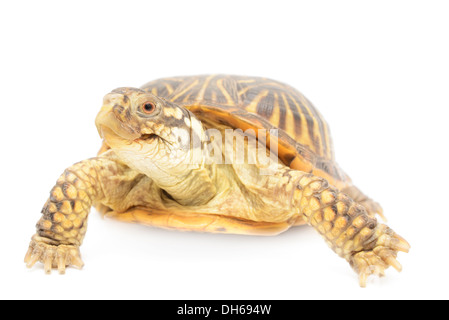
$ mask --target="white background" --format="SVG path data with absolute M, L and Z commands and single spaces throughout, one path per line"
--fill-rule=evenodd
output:
M 2 1 L 0 8 L 1 175 L 0 264 L 0 299 L 11 299 L 278 299 L 389 299 L 448 298 L 448 243 L 449 217 L 448 201 L 449 31 L 449 5 L 446 1 L 139 1 Z M 370 278 L 367 289 L 359 289 L 357 277 L 346 262 L 335 255 L 311 227 L 299 227 L 276 237 L 257 237 L 174 232 L 105 220 L 93 210 L 90 216 L 89 229 L 82 248 L 84 270 L 69 269 L 66 275 L 45 275 L 41 264 L 30 270 L 25 268 L 23 257 L 49 191 L 61 172 L 72 163 L 95 155 L 100 143 L 93 121 L 105 94 L 119 86 L 139 86 L 150 80 L 161 77 L 206 73 L 224 73 L 270 77 L 291 84 L 302 92 L 314 103 L 330 124 L 338 161 L 359 187 L 382 204 L 391 227 L 412 244 L 410 254 L 398 254 L 404 269 L 401 274 L 390 268 L 385 279 Z

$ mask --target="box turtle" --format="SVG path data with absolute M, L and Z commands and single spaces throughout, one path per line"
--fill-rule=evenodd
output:
M 275 235 L 296 225 L 307 224 L 316 229 L 335 252 L 347 261 L 358 274 L 360 285 L 365 286 L 368 275 L 382 275 L 389 265 L 400 271 L 402 267 L 396 259 L 398 251 L 408 252 L 410 245 L 386 225 L 377 221 L 376 215 L 383 217 L 381 206 L 362 193 L 336 164 L 328 126 L 322 116 L 302 94 L 288 85 L 265 78 L 224 75 L 195 76 L 166 78 L 152 81 L 139 88 L 121 87 L 104 96 L 103 106 L 96 118 L 96 125 L 104 143 L 96 157 L 81 161 L 67 168 L 57 181 L 44 207 L 25 257 L 26 266 L 31 267 L 38 261 L 43 262 L 45 273 L 56 267 L 62 275 L 67 266 L 83 267 L 79 249 L 87 229 L 88 214 L 92 205 L 104 215 L 124 221 L 172 229 L 221 233 Z

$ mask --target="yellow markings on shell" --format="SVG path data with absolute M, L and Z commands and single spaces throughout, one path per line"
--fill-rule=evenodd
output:
M 192 92 L 188 93 L 185 97 L 182 102 L 188 102 L 189 101 L 192 94 Z
M 242 80 L 237 80 L 237 83 L 253 83 L 257 80 L 255 79 L 240 79 Z
M 305 145 L 310 146 L 313 148 L 313 145 L 312 140 L 309 134 L 308 127 L 308 122 L 307 124 L 305 113 L 304 115 L 300 106 L 296 100 L 292 95 L 288 94 L 288 96 L 295 106 L 298 111 L 299 115 L 300 115 L 301 123 L 295 125 L 300 125 L 302 129 L 301 132 L 301 136 L 297 138 L 299 139 L 298 143 L 299 142 Z
M 262 84 L 265 86 L 270 86 L 277 87 L 279 89 L 285 90 L 285 86 L 282 84 L 278 83 L 274 81 L 270 82 L 266 82 Z M 265 81 L 269 79 L 264 79 Z
M 225 97 L 227 102 L 227 104 L 232 106 L 236 104 L 230 95 L 224 87 L 223 83 L 224 81 L 224 79 L 221 79 L 217 81 L 217 86 Z
M 249 90 L 255 87 L 256 86 L 248 86 L 238 91 L 238 93 L 239 97 L 240 97 L 244 94 Z
M 286 112 L 285 117 L 286 123 L 285 127 L 285 131 L 292 137 L 296 137 L 295 123 L 295 119 L 290 105 L 289 104 L 287 99 L 285 93 L 281 94 L 283 100 L 285 112 Z M 274 105 L 274 110 L 279 109 L 279 106 Z M 275 102 L 277 102 L 277 94 L 275 94 Z M 273 122 L 276 123 L 280 123 L 278 122 Z
M 184 94 L 188 91 L 192 89 L 193 87 L 197 85 L 199 80 L 197 79 L 194 81 L 183 90 L 178 93 L 173 97 L 170 100 L 173 102 Z
M 308 102 L 305 99 L 302 95 L 299 95 L 299 97 L 304 107 L 304 109 L 305 107 L 310 115 L 311 115 L 313 123 L 313 131 L 316 138 L 317 136 L 317 139 L 319 143 L 319 150 L 317 150 L 320 154 L 325 148 L 322 143 L 321 134 L 319 128 L 320 127 L 316 117 L 313 116 L 313 113 L 309 106 Z
M 210 81 L 216 76 L 214 75 L 209 75 L 211 76 L 207 77 L 202 86 L 196 98 L 196 100 L 202 101 L 204 98 L 204 94 L 209 85 Z
M 321 115 L 320 115 L 322 122 L 323 126 L 324 134 L 326 145 L 326 157 L 327 159 L 331 159 L 333 158 L 333 154 L 331 138 L 330 138 L 331 136 L 328 124 L 327 123 Z
M 271 123 L 276 124 L 278 124 L 280 120 L 280 108 L 278 107 L 274 107 L 273 110 L 272 114 L 269 119 Z
M 174 90 L 172 86 L 168 83 L 164 83 L 165 86 L 167 90 L 168 94 L 174 93 L 173 92 Z
M 269 92 L 268 90 L 264 90 L 264 91 L 259 92 L 259 94 L 247 105 L 246 110 L 249 112 L 253 113 L 257 113 L 257 107 L 262 98 L 266 97 L 267 96 Z

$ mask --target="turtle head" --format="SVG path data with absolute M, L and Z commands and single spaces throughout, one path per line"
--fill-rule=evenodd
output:
M 184 108 L 140 89 L 135 88 L 123 87 L 114 90 L 104 97 L 103 105 L 96 119 L 96 124 L 99 134 L 121 159 L 131 167 L 154 178 L 169 179 L 167 176 L 182 174 L 188 166 L 195 165 L 194 156 L 200 147 L 204 134 L 201 123 L 191 112 Z

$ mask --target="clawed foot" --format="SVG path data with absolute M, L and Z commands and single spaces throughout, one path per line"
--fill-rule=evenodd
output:
M 44 242 L 39 236 L 34 235 L 30 244 L 24 260 L 28 268 L 32 268 L 38 261 L 44 263 L 44 269 L 47 274 L 51 273 L 52 268 L 57 268 L 60 274 L 64 274 L 67 266 L 73 266 L 80 269 L 84 264 L 80 256 L 79 247 L 70 245 L 51 245 Z
M 351 258 L 350 262 L 355 271 L 359 274 L 359 282 L 361 287 L 366 287 L 366 281 L 369 275 L 373 275 L 384 276 L 385 270 L 391 266 L 395 268 L 398 272 L 402 271 L 402 266 L 396 259 L 398 251 L 400 251 L 408 253 L 410 248 L 408 242 L 387 227 L 383 225 L 377 230 L 380 234 L 373 249 L 371 250 L 357 252 Z

